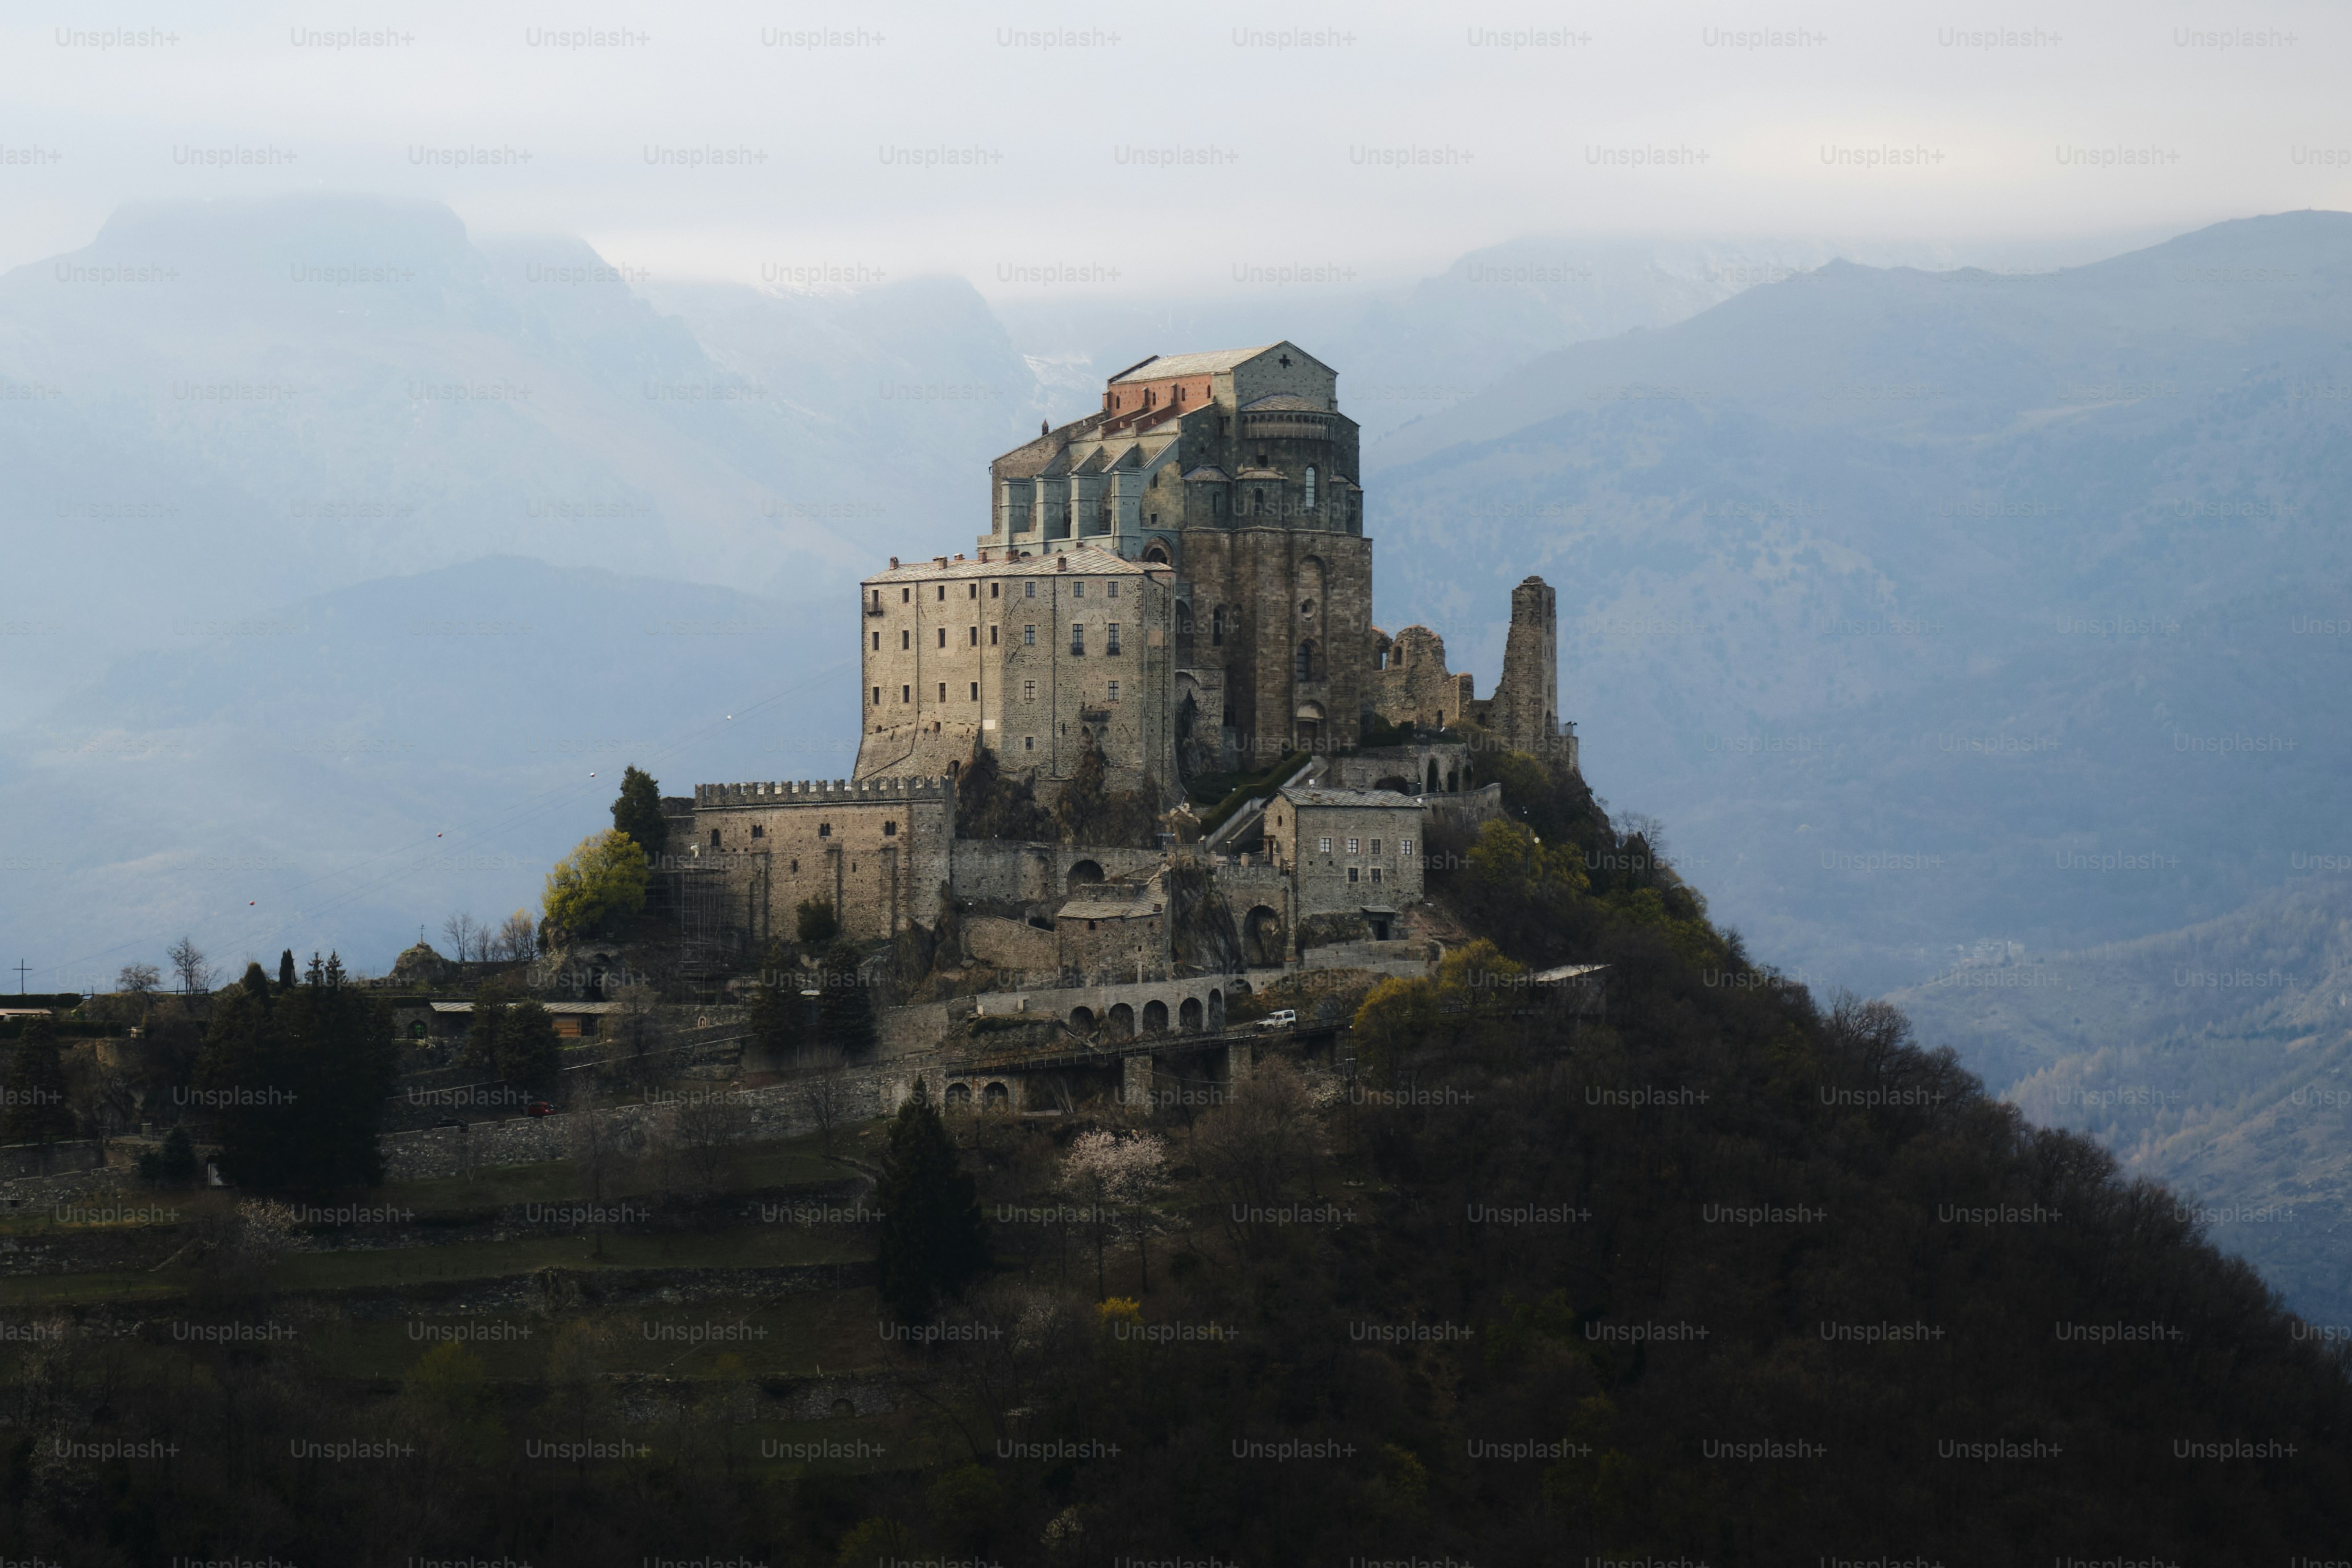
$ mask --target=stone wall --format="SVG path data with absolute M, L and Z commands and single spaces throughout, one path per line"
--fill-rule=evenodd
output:
M 950 880 L 954 805 L 950 780 L 932 778 L 698 785 L 689 811 L 673 817 L 670 858 L 688 867 L 712 866 L 720 883 L 719 910 L 727 927 L 743 931 L 752 945 L 794 934 L 794 911 L 801 901 L 814 896 L 833 902 L 847 935 L 861 941 L 880 941 L 918 921 L 928 924 L 936 918 L 939 889 Z
M 1473 705 L 1475 686 L 1471 674 L 1449 672 L 1443 638 L 1429 627 L 1416 625 L 1405 626 L 1392 640 L 1375 631 L 1372 647 L 1380 667 L 1366 674 L 1371 710 L 1386 722 L 1439 729 L 1458 721 Z
M 951 891 L 961 900 L 1056 905 L 1070 892 L 1072 871 L 1077 871 L 1081 881 L 1139 878 L 1156 870 L 1165 857 L 1158 850 L 989 840 L 956 840 L 951 847 Z

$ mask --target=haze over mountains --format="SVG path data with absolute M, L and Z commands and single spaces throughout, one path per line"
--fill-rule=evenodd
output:
M 886 554 L 967 548 L 982 515 L 983 462 L 1033 427 L 1090 405 L 1102 375 L 1153 351 L 1292 337 L 1339 367 L 1344 404 L 1364 422 L 1380 624 L 1429 623 L 1490 686 L 1508 584 L 1538 571 L 1560 589 L 1562 696 L 1603 795 L 1663 818 L 1685 868 L 1764 957 L 1810 979 L 1880 990 L 1980 954 L 2123 941 L 2224 914 L 2287 876 L 2291 856 L 2340 851 L 2348 566 L 2343 510 L 2352 216 L 2301 212 L 2226 224 L 2081 268 L 1863 267 L 1811 242 L 1642 245 L 1524 239 L 1475 253 L 1399 298 L 1301 285 L 1138 310 L 1066 291 L 990 305 L 966 280 L 878 279 L 808 288 L 654 281 L 609 267 L 577 240 L 475 237 L 436 206 L 310 197 L 125 208 L 84 250 L 0 278 L 0 443 L 16 568 L 41 590 L 0 639 L 0 784 L 16 821 L 73 826 L 35 854 L 74 896 L 6 900 L 5 936 L 50 961 L 225 920 L 216 944 L 261 900 L 179 868 L 247 854 L 256 832 L 357 855 L 483 817 L 503 787 L 545 786 L 529 736 L 629 742 L 581 755 L 580 775 L 674 743 L 664 781 L 819 773 L 774 748 L 852 740 L 841 684 L 806 680 L 848 644 L 840 591 Z M 381 963 L 426 907 L 530 902 L 541 868 L 597 815 L 586 805 L 501 848 L 529 868 L 358 896 L 299 935 Z M 331 750 L 271 782 L 274 731 Z M 685 741 L 764 700 L 761 738 Z M 141 850 L 140 800 L 169 801 L 170 833 Z M 699 621 L 759 632 L 663 637 L 645 626 Z M 351 739 L 415 749 L 333 754 Z

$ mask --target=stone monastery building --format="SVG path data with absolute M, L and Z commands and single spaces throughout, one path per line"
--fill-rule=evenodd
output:
M 1099 408 L 993 460 L 989 525 L 970 553 L 900 562 L 864 580 L 857 607 L 863 724 L 851 781 L 709 785 L 667 803 L 675 837 L 714 878 L 725 924 L 752 942 L 790 931 L 793 909 L 811 895 L 832 899 L 851 935 L 876 939 L 932 919 L 944 886 L 959 899 L 1002 897 L 1013 883 L 1058 900 L 1069 847 L 982 845 L 956 838 L 955 778 L 982 747 L 1049 805 L 1090 751 L 1099 751 L 1112 789 L 1153 791 L 1161 808 L 1178 805 L 1189 779 L 1254 771 L 1295 752 L 1309 759 L 1281 783 L 1300 794 L 1255 802 L 1210 837 L 1210 860 L 1251 883 L 1252 948 L 1296 963 L 1310 915 L 1377 939 L 1420 894 L 1421 816 L 1439 804 L 1468 808 L 1475 767 L 1459 742 L 1360 753 L 1356 742 L 1371 720 L 1435 731 L 1469 721 L 1511 749 L 1575 754 L 1574 729 L 1559 721 L 1555 593 L 1532 576 L 1513 591 L 1503 675 L 1491 699 L 1475 699 L 1471 675 L 1448 671 L 1442 639 L 1421 626 L 1391 637 L 1370 624 L 1372 542 L 1365 534 L 1358 425 L 1339 410 L 1335 371 L 1288 343 L 1150 359 L 1108 378 Z M 1319 818 L 1375 826 L 1321 832 Z M 1105 878 L 1102 856 L 1078 862 Z

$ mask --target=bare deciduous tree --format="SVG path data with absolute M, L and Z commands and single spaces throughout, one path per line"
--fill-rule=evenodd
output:
M 167 952 L 167 958 L 184 993 L 191 995 L 209 990 L 214 970 L 200 949 L 194 944 L 191 936 L 184 935 Z
M 450 945 L 452 961 L 461 963 L 482 954 L 478 951 L 486 945 L 488 934 L 487 929 L 479 926 L 469 913 L 459 912 L 449 915 L 443 923 L 443 931 Z
M 801 1099 L 820 1131 L 824 1155 L 830 1159 L 834 1152 L 834 1137 L 836 1128 L 850 1117 L 851 1088 L 846 1072 L 846 1057 L 835 1047 L 821 1047 L 811 1050 L 806 1058 L 813 1070 L 801 1085 Z
M 1282 1204 L 1293 1184 L 1312 1172 L 1321 1133 L 1313 1097 L 1297 1069 L 1276 1057 L 1260 1062 L 1252 1075 L 1200 1121 L 1196 1146 L 1203 1176 L 1222 1200 L 1228 1231 L 1247 1244 L 1263 1240 L 1266 1221 L 1262 1217 Z
M 680 1096 L 671 1113 L 670 1120 L 684 1173 L 697 1194 L 707 1194 L 719 1190 L 730 1173 L 737 1153 L 735 1146 L 750 1134 L 751 1121 L 750 1108 L 744 1103 L 740 1090 L 713 1087 Z
M 133 962 L 121 966 L 116 978 L 115 986 L 117 992 L 142 1000 L 152 994 L 161 983 L 161 973 L 157 966 L 142 962 Z

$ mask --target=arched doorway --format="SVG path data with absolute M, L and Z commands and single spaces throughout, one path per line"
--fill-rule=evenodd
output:
M 1009 1112 L 1011 1109 L 1011 1099 L 1008 1086 L 1002 1082 L 990 1082 L 984 1088 L 982 1099 L 982 1110 L 991 1112 Z
M 1179 1010 L 1179 1026 L 1181 1033 L 1195 1034 L 1202 1032 L 1204 1011 L 1201 1000 L 1196 997 L 1183 999 Z
M 1437 759 L 1433 755 L 1428 761 L 1426 773 L 1426 793 L 1433 794 L 1440 793 L 1441 780 Z
M 1149 1036 L 1167 1033 L 1169 1016 L 1167 1005 L 1164 1002 L 1155 999 L 1146 1003 L 1142 1016 L 1144 1032 Z
M 1135 1031 L 1135 1013 L 1131 1005 L 1124 1002 L 1113 1005 L 1106 1016 L 1107 1033 L 1113 1038 L 1131 1038 Z
M 1375 781 L 1374 790 L 1390 791 L 1402 795 L 1411 795 L 1414 793 L 1412 784 L 1402 776 L 1392 775 Z
M 1101 882 L 1106 879 L 1103 870 L 1098 863 L 1089 858 L 1076 861 L 1070 868 L 1066 879 L 1066 889 L 1073 893 L 1082 886 Z
M 971 1110 L 972 1103 L 972 1096 L 970 1085 L 961 1082 L 949 1084 L 944 1096 L 946 1108 L 950 1110 Z
M 1073 1009 L 1069 1016 L 1069 1027 L 1074 1031 L 1082 1035 L 1092 1035 L 1097 1026 L 1096 1014 L 1089 1008 L 1083 1005 Z
M 1222 1033 L 1226 1022 L 1224 996 L 1222 990 L 1213 988 L 1208 996 L 1208 1013 L 1207 1026 L 1211 1033 Z

